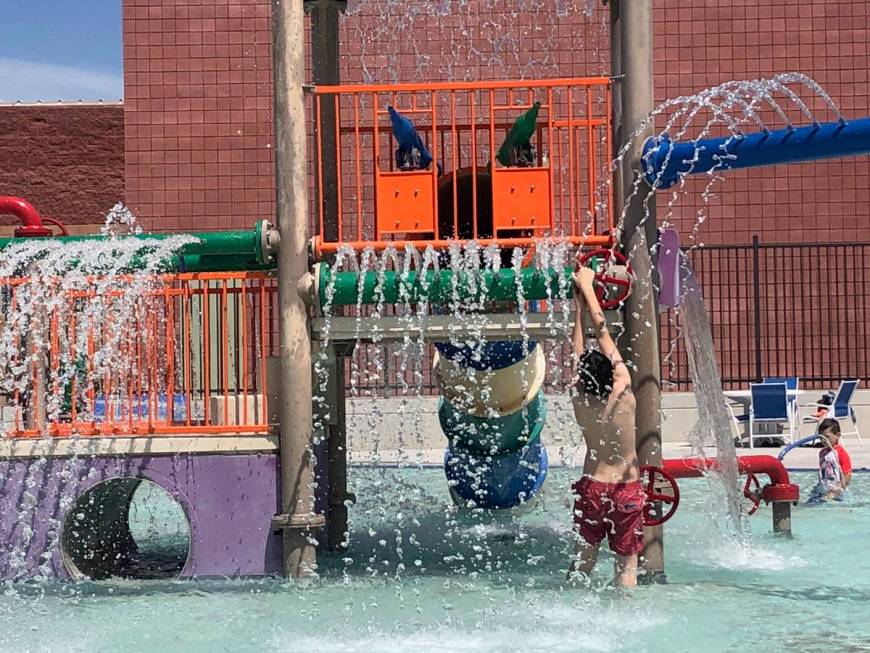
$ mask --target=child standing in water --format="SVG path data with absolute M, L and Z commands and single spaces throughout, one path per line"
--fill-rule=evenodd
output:
M 834 500 L 842 501 L 846 490 L 851 480 L 852 470 L 852 464 L 849 455 L 844 446 L 840 444 L 841 432 L 839 422 L 831 418 L 826 418 L 820 422 L 818 431 L 824 445 L 819 454 L 819 475 L 818 482 L 811 492 L 808 502 L 813 503 Z
M 616 554 L 614 583 L 621 586 L 636 586 L 638 555 L 642 550 L 642 518 L 645 496 L 639 477 L 635 438 L 635 417 L 636 407 L 629 372 L 607 328 L 606 320 L 593 288 L 594 272 L 582 266 L 574 275 L 576 313 L 573 339 L 574 353 L 579 359 L 577 382 L 578 395 L 573 399 L 575 417 L 582 430 L 587 448 L 582 478 L 574 485 L 574 526 L 578 534 L 575 557 L 567 574 L 590 574 L 595 565 L 600 544 L 606 535 L 611 551 Z M 588 310 L 597 339 L 597 348 L 585 348 L 585 315 Z

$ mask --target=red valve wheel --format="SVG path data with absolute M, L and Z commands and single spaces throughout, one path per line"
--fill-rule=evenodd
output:
M 643 485 L 647 500 L 644 507 L 643 521 L 645 526 L 658 526 L 669 520 L 674 514 L 679 506 L 680 494 L 676 479 L 664 469 L 656 466 L 642 465 L 640 469 L 641 482 Z M 670 505 L 667 510 L 660 518 L 653 513 L 655 501 Z M 656 489 L 656 484 L 666 483 L 670 486 L 671 494 L 661 492 Z
M 762 490 L 761 485 L 756 475 L 750 472 L 747 477 L 743 490 L 744 497 L 748 499 L 752 506 L 746 513 L 750 516 L 756 512 L 760 504 L 762 496 Z
M 589 251 L 579 258 L 579 265 L 585 265 L 594 257 L 599 257 L 604 260 L 595 275 L 596 283 L 596 294 L 602 309 L 608 310 L 617 308 L 627 299 L 631 290 L 631 284 L 629 279 L 622 279 L 606 272 L 611 263 L 625 266 L 629 274 L 633 275 L 631 267 L 626 258 L 623 254 L 613 249 L 603 248 L 598 248 Z M 606 297 L 608 286 L 615 286 L 620 288 L 614 297 Z

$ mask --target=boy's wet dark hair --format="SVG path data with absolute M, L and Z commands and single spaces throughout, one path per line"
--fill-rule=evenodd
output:
M 587 349 L 580 359 L 578 367 L 578 389 L 582 390 L 587 394 L 602 398 L 607 397 L 613 388 L 613 364 L 606 356 L 596 349 Z
M 821 434 L 830 429 L 832 430 L 833 434 L 839 435 L 841 433 L 840 426 L 839 422 L 835 419 L 831 418 L 824 418 L 819 424 L 818 429 L 818 433 Z

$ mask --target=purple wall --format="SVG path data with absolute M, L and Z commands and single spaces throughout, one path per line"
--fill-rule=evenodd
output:
M 191 533 L 190 555 L 180 577 L 209 576 L 254 576 L 280 572 L 281 565 L 281 537 L 271 532 L 270 523 L 279 506 L 278 456 L 274 454 L 200 455 L 185 454 L 170 456 L 134 456 L 0 460 L 0 579 L 44 577 L 68 578 L 59 544 L 64 521 L 76 498 L 95 484 L 119 476 L 145 478 L 164 488 L 179 502 L 188 517 Z

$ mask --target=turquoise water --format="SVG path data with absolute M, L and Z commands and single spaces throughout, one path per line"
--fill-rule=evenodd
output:
M 870 557 L 866 553 L 870 520 L 870 475 L 855 475 L 851 504 L 793 510 L 794 539 L 772 536 L 770 508 L 762 508 L 751 519 L 753 542 L 745 548 L 717 526 L 721 518 L 704 512 L 710 489 L 704 480 L 683 480 L 684 503 L 666 527 L 666 559 L 670 584 L 619 591 L 608 586 L 611 558 L 602 556 L 590 589 L 564 583 L 569 547 L 568 487 L 577 472 L 553 469 L 540 502 L 525 515 L 483 519 L 456 513 L 450 506 L 441 470 L 352 469 L 351 483 L 360 501 L 353 509 L 352 549 L 344 556 L 321 557 L 321 578 L 301 584 L 283 580 L 134 581 L 6 586 L 0 600 L 0 651 L 315 651 L 319 652 L 440 651 L 744 651 L 749 650 L 834 651 L 870 650 Z M 803 473 L 794 475 L 805 497 L 814 476 Z

